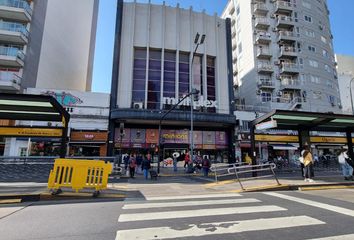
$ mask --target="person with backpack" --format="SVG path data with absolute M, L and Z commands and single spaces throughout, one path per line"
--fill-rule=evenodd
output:
M 313 166 L 314 162 L 312 156 L 312 155 L 308 147 L 306 145 L 303 153 L 304 169 L 304 177 L 305 177 L 304 181 L 309 182 L 314 182 L 314 180 L 312 178 L 314 177 L 314 173 Z
M 144 157 L 141 164 L 141 168 L 143 172 L 143 174 L 146 180 L 147 178 L 148 180 L 148 176 L 149 170 L 151 167 L 150 161 L 146 158 Z
M 204 156 L 204 158 L 202 162 L 202 166 L 204 175 L 204 177 L 208 177 L 208 173 L 210 168 L 210 162 L 208 158 L 206 157 L 208 156 Z

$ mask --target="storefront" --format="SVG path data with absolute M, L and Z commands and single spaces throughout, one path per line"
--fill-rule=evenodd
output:
M 120 136 L 120 129 L 116 129 L 115 138 L 115 152 L 118 154 L 121 150 L 123 154 L 128 153 L 140 153 L 145 154 L 150 153 L 154 153 L 158 144 L 158 140 L 159 134 L 158 129 L 147 129 L 125 128 L 121 139 Z M 206 156 L 213 161 L 223 162 L 222 161 L 228 162 L 229 160 L 228 149 L 229 141 L 227 133 L 224 131 L 207 131 L 197 130 L 192 132 L 194 136 L 195 153 L 196 155 L 202 157 Z M 161 150 L 163 154 L 163 159 L 171 157 L 173 153 L 178 152 L 181 157 L 188 151 L 190 134 L 189 130 L 184 129 L 180 130 L 172 129 L 161 130 Z
M 75 131 L 71 131 L 70 138 L 69 156 L 106 156 L 106 152 L 107 144 L 106 146 L 107 138 L 107 131 L 79 131 L 73 130 Z

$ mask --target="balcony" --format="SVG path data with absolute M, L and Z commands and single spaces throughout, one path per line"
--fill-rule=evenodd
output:
M 281 74 L 298 74 L 299 72 L 299 68 L 298 64 L 294 63 L 289 63 L 283 62 L 282 64 L 281 62 L 280 73 Z
M 32 10 L 28 2 L 29 1 L 19 0 L 0 0 L 0 16 L 5 19 L 11 19 L 20 21 L 25 22 L 27 22 L 31 21 L 32 14 Z
M 275 89 L 275 85 L 273 81 L 270 79 L 260 79 L 258 82 L 258 87 L 261 89 Z
M 254 13 L 257 14 L 266 14 L 269 10 L 267 8 L 265 3 L 255 3 L 254 6 Z
M 264 58 L 268 59 L 272 57 L 272 53 L 271 53 L 269 48 L 258 48 L 257 51 L 257 58 L 264 59 Z
M 25 26 L 19 23 L 15 23 L 9 22 L 0 21 L 0 41 L 6 42 L 10 42 L 16 44 L 24 45 L 28 43 L 28 39 L 29 33 L 25 27 Z
M 270 33 L 266 32 L 258 32 L 260 33 L 256 33 L 256 43 L 259 44 L 269 44 L 271 41 L 271 37 Z
M 298 51 L 297 53 L 296 48 L 289 46 L 284 46 L 280 47 L 280 49 L 279 58 L 289 58 L 293 59 L 297 57 L 298 55 Z
M 277 0 L 275 3 L 275 13 L 290 13 L 294 11 L 295 9 L 295 4 L 291 2 L 287 1 L 283 1 Z
M 255 20 L 255 27 L 257 28 L 266 29 L 270 26 L 270 22 L 269 19 L 262 17 L 256 17 Z
M 237 64 L 233 64 L 233 74 L 235 77 L 238 73 L 238 69 Z
M 280 28 L 289 28 L 294 26 L 294 22 L 292 18 L 289 16 L 278 16 L 277 21 L 277 27 Z
M 294 42 L 298 40 L 299 39 L 299 35 L 300 34 L 296 33 L 289 31 L 279 31 L 278 40 L 278 42 Z
M 0 90 L 5 91 L 9 91 L 11 92 L 20 90 L 21 78 L 15 73 L 17 72 L 7 71 L 0 71 Z
M 302 89 L 301 86 L 301 82 L 296 78 L 282 78 L 281 81 L 281 90 L 285 90 L 288 89 L 293 90 L 291 89 L 300 90 Z
M 286 98 L 279 96 L 280 97 L 276 97 L 272 98 L 271 107 L 272 109 L 289 110 L 294 110 L 300 108 L 301 108 L 302 102 L 300 97 Z
M 24 60 L 25 56 L 22 51 L 17 48 L 11 47 L 0 46 L 0 65 L 4 66 L 15 67 L 23 67 L 24 63 Z
M 257 66 L 257 71 L 261 74 L 270 74 L 274 72 L 273 66 L 269 63 L 259 62 Z

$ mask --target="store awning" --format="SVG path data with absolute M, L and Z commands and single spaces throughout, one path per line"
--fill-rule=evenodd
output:
M 272 146 L 274 150 L 298 150 L 298 147 L 295 146 L 290 144 L 272 144 L 269 146 Z

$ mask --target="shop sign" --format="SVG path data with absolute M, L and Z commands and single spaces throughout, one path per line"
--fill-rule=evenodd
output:
M 200 107 L 211 108 L 217 108 L 217 101 L 210 100 L 204 99 L 204 96 L 200 96 L 198 101 L 193 101 L 193 104 L 194 108 Z M 182 98 L 181 99 L 168 97 L 163 97 L 163 104 L 168 105 L 176 105 Z M 183 106 L 190 106 L 191 104 L 191 98 L 189 97 L 187 97 L 178 105 Z
M 146 137 L 145 133 L 145 129 L 130 129 L 131 141 L 133 143 L 145 143 L 145 139 Z
M 115 140 L 113 140 L 117 143 L 120 143 L 122 140 L 122 143 L 129 143 L 131 142 L 130 135 L 130 130 L 129 128 L 125 128 L 124 131 L 124 133 L 121 140 L 120 136 L 121 138 L 120 134 L 120 130 L 121 129 L 117 128 L 115 130 Z
M 256 130 L 264 130 L 274 128 L 278 127 L 277 126 L 277 122 L 276 120 L 272 120 L 270 121 L 264 122 L 256 125 Z
M 78 105 L 79 104 L 83 103 L 83 101 L 79 98 L 75 96 L 70 93 L 64 92 L 65 91 L 61 92 L 47 91 L 46 92 L 42 92 L 43 95 L 47 95 L 52 96 L 63 106 L 69 106 L 69 107 Z
M 259 134 L 255 135 L 255 141 L 266 142 L 299 142 L 299 140 L 298 136 L 279 135 L 278 135 L 263 135 Z
M 229 146 L 221 145 L 215 145 L 215 148 L 218 149 L 227 149 L 228 147 Z
M 162 130 L 162 142 L 165 143 L 175 143 L 175 130 Z
M 70 140 L 73 141 L 99 141 L 106 142 L 107 140 L 108 134 L 105 130 L 105 132 L 95 132 L 85 131 L 81 132 L 77 131 L 72 131 L 70 135 Z
M 187 130 L 176 130 L 175 133 L 175 142 L 178 143 L 189 143 L 189 131 Z
M 146 129 L 146 143 L 151 144 L 151 143 L 155 144 L 158 143 L 159 133 L 157 129 Z
M 62 129 L 58 129 L 40 128 L 18 127 L 13 128 L 11 127 L 0 127 L 0 135 L 5 136 L 17 136 L 36 137 L 62 137 L 63 131 L 62 133 Z
M 203 144 L 203 149 L 213 150 L 217 149 L 216 148 L 214 144 Z
M 194 139 L 193 138 L 194 144 L 202 144 L 203 142 L 203 132 L 201 131 L 193 131 Z
M 322 136 L 320 137 L 310 137 L 310 142 L 317 143 L 346 143 L 347 141 L 345 137 L 332 137 L 326 136 Z
M 208 145 L 213 144 L 214 146 L 215 142 L 215 132 L 213 131 L 203 131 L 203 144 L 206 145 L 204 144 Z
M 216 133 L 215 131 L 215 144 L 218 145 L 223 145 L 223 146 L 227 145 L 228 141 L 227 142 L 227 137 L 226 132 L 221 131 L 217 131 Z

